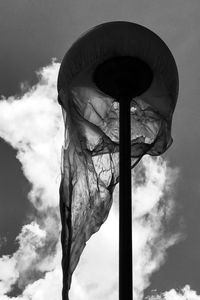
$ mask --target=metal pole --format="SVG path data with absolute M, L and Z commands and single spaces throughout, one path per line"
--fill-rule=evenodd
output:
M 133 300 L 132 283 L 132 221 L 131 184 L 131 164 L 130 131 L 130 97 L 126 96 L 124 97 L 120 97 L 119 101 L 120 109 L 120 122 L 120 127 L 119 131 L 120 141 L 120 149 L 119 166 L 120 170 L 119 185 L 119 300 Z

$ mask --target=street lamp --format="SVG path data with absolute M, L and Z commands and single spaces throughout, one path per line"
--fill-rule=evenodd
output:
M 128 22 L 119 21 L 102 24 L 93 28 L 78 39 L 66 53 L 61 65 L 58 78 L 58 100 L 62 107 L 65 126 L 65 141 L 63 149 L 62 178 L 60 189 L 60 207 L 62 226 L 61 240 L 63 253 L 62 265 L 63 271 L 63 300 L 68 299 L 68 292 L 70 287 L 72 274 L 78 262 L 86 242 L 100 227 L 107 217 L 112 203 L 112 194 L 114 188 L 119 181 L 119 300 L 132 300 L 132 237 L 131 194 L 131 169 L 137 164 L 144 154 L 160 155 L 172 144 L 171 131 L 171 124 L 178 94 L 178 74 L 176 64 L 170 51 L 166 45 L 155 33 L 140 25 Z

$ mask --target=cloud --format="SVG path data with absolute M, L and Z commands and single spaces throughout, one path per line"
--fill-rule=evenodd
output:
M 0 102 L 0 136 L 17 150 L 17 158 L 21 163 L 23 173 L 32 185 L 28 198 L 34 206 L 34 213 L 28 217 L 29 223 L 23 226 L 19 235 L 16 239 L 19 245 L 18 250 L 11 256 L 5 256 L 0 259 L 1 273 L 1 281 L 0 290 L 1 298 L 7 293 L 12 291 L 12 287 L 16 285 L 23 291 L 20 299 L 46 299 L 40 295 L 35 298 L 34 288 L 41 286 L 41 293 L 45 294 L 42 290 L 49 283 L 49 294 L 52 289 L 50 282 L 55 274 L 59 273 L 61 278 L 61 269 L 60 265 L 61 257 L 61 252 L 59 239 L 60 229 L 60 221 L 58 204 L 60 199 L 58 194 L 60 181 L 60 156 L 63 134 L 63 122 L 60 108 L 57 103 L 56 80 L 59 67 L 59 63 L 52 61 L 52 64 L 42 69 L 38 72 L 38 84 L 30 88 L 23 86 L 23 91 L 22 95 L 13 96 L 6 99 L 3 96 Z M 61 288 L 59 281 L 57 286 L 60 286 L 59 292 L 55 298 L 61 293 Z
M 3 256 L 0 260 L 0 295 L 2 295 L 6 293 L 10 290 L 10 286 L 13 284 L 18 276 L 19 275 L 17 270 L 16 269 L 16 261 L 13 257 L 11 258 L 8 256 Z
M 174 207 L 173 190 L 173 186 L 178 174 L 178 170 L 169 166 L 167 162 L 160 157 L 154 158 L 147 156 L 145 156 L 140 164 L 134 172 L 132 184 L 133 188 L 133 243 L 134 283 L 134 295 L 135 299 L 143 299 L 144 290 L 150 285 L 150 276 L 163 265 L 166 259 L 167 249 L 179 241 L 182 236 L 179 232 L 172 232 L 166 231 L 173 216 Z
M 200 300 L 200 295 L 196 295 L 198 294 L 193 290 L 192 291 L 189 285 L 186 285 L 184 288 L 178 291 L 178 290 L 173 289 L 169 291 L 163 293 L 159 295 L 158 296 L 155 291 L 155 293 L 153 296 L 149 297 L 146 298 L 149 300 Z
M 14 299 L 19 300 L 43 300 L 49 298 L 57 300 L 61 299 L 62 278 L 61 265 L 60 220 L 58 205 L 59 201 L 60 167 L 61 147 L 64 135 L 64 130 L 60 107 L 57 103 L 56 82 L 59 66 L 58 62 L 53 61 L 50 65 L 41 69 L 38 73 L 38 84 L 32 87 L 23 84 L 22 95 L 14 96 L 7 99 L 3 98 L 0 102 L 0 136 L 17 150 L 17 158 L 21 163 L 24 174 L 33 187 L 27 197 L 34 207 L 34 214 L 29 217 L 29 222 L 23 226 L 17 240 L 19 246 L 17 251 L 11 256 L 4 256 L 0 258 L 0 300 Z M 177 232 L 171 231 L 169 224 L 175 210 L 174 197 L 174 183 L 178 175 L 178 170 L 170 167 L 168 163 L 161 158 L 153 158 L 145 156 L 141 162 L 134 170 L 132 179 L 133 187 L 133 221 L 134 299 L 141 300 L 145 289 L 149 286 L 152 273 L 159 269 L 166 260 L 168 248 L 175 244 L 182 236 Z M 115 300 L 118 296 L 118 189 L 117 186 L 114 193 L 114 202 L 108 218 L 99 231 L 88 242 L 73 277 L 70 293 L 71 300 Z M 9 296 L 16 285 L 22 290 L 20 295 Z
M 0 130 L 0 136 L 11 145 L 18 150 L 17 158 L 21 162 L 24 174 L 32 185 L 32 189 L 29 195 L 29 198 L 35 207 L 42 210 L 48 207 L 56 207 L 58 204 L 58 197 L 57 193 L 60 180 L 60 156 L 63 134 L 63 125 L 60 106 L 57 104 L 56 81 L 59 65 L 54 60 L 51 66 L 41 69 L 38 73 L 39 80 L 38 84 L 29 89 L 26 93 L 21 96 L 14 96 L 7 99 L 2 98 L 0 105 L 1 109 Z
M 55 255 L 48 256 L 48 252 L 46 255 L 46 259 L 43 259 L 38 250 L 46 248 L 45 242 L 46 236 L 46 232 L 40 229 L 38 224 L 32 222 L 32 223 L 24 226 L 20 234 L 17 238 L 19 242 L 19 249 L 11 256 L 3 256 L 0 260 L 0 299 L 6 299 L 35 300 L 42 300 L 51 295 L 56 299 L 61 295 L 61 282 L 62 282 L 60 265 L 61 257 L 60 243 L 57 243 L 55 251 Z M 5 295 L 12 290 L 12 286 L 18 282 L 18 287 L 22 289 L 23 293 L 17 297 L 10 297 Z M 52 282 L 54 277 L 54 285 Z

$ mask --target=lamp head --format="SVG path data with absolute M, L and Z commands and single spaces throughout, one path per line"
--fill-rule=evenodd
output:
M 178 73 L 175 61 L 167 45 L 154 33 L 148 29 L 140 25 L 128 22 L 110 22 L 99 25 L 93 28 L 80 37 L 71 47 L 66 54 L 61 65 L 58 78 L 58 100 L 64 109 L 67 111 L 74 101 L 78 112 L 85 118 L 87 107 L 91 98 L 95 99 L 96 105 L 99 109 L 99 113 L 103 118 L 105 115 L 105 111 L 110 109 L 113 102 L 124 96 L 136 101 L 139 99 L 143 106 L 151 107 L 165 122 L 158 134 L 156 148 L 155 142 L 148 153 L 152 155 L 158 155 L 164 152 L 172 143 L 171 132 L 171 127 L 172 117 L 177 100 L 178 92 Z

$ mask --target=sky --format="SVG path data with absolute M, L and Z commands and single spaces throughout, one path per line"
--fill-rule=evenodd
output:
M 58 203 L 58 191 L 60 179 L 60 151 L 63 140 L 63 126 L 60 109 L 56 101 L 56 86 L 57 74 L 61 60 L 73 41 L 89 28 L 106 21 L 123 20 L 138 23 L 147 27 L 156 33 L 164 40 L 171 50 L 178 66 L 180 83 L 179 97 L 173 120 L 172 128 L 173 144 L 163 157 L 155 160 L 145 157 L 135 171 L 137 176 L 133 177 L 134 209 L 133 227 L 134 265 L 135 270 L 134 283 L 134 299 L 199 300 L 200 296 L 199 274 L 200 270 L 200 228 L 199 219 L 200 205 L 199 201 L 200 187 L 199 181 L 200 171 L 198 160 L 200 135 L 199 131 L 200 113 L 198 98 L 200 93 L 199 76 L 200 20 L 199 16 L 200 4 L 199 0 L 170 0 L 166 1 L 150 0 L 125 1 L 103 0 L 96 1 L 86 0 L 64 1 L 43 0 L 39 1 L 25 0 L 1 0 L 0 5 L 0 69 L 0 94 L 2 100 L 0 104 L 0 180 L 0 300 L 15 299 L 44 300 L 50 295 L 60 300 L 61 282 L 59 230 L 60 226 Z M 100 231 L 91 238 L 83 253 L 80 263 L 75 272 L 70 295 L 72 300 L 98 299 L 113 300 L 117 299 L 117 276 L 118 236 L 117 227 L 118 205 L 116 192 L 112 209 L 108 219 Z M 138 179 L 140 174 L 146 174 L 142 183 Z M 149 218 L 144 218 L 148 212 Z

